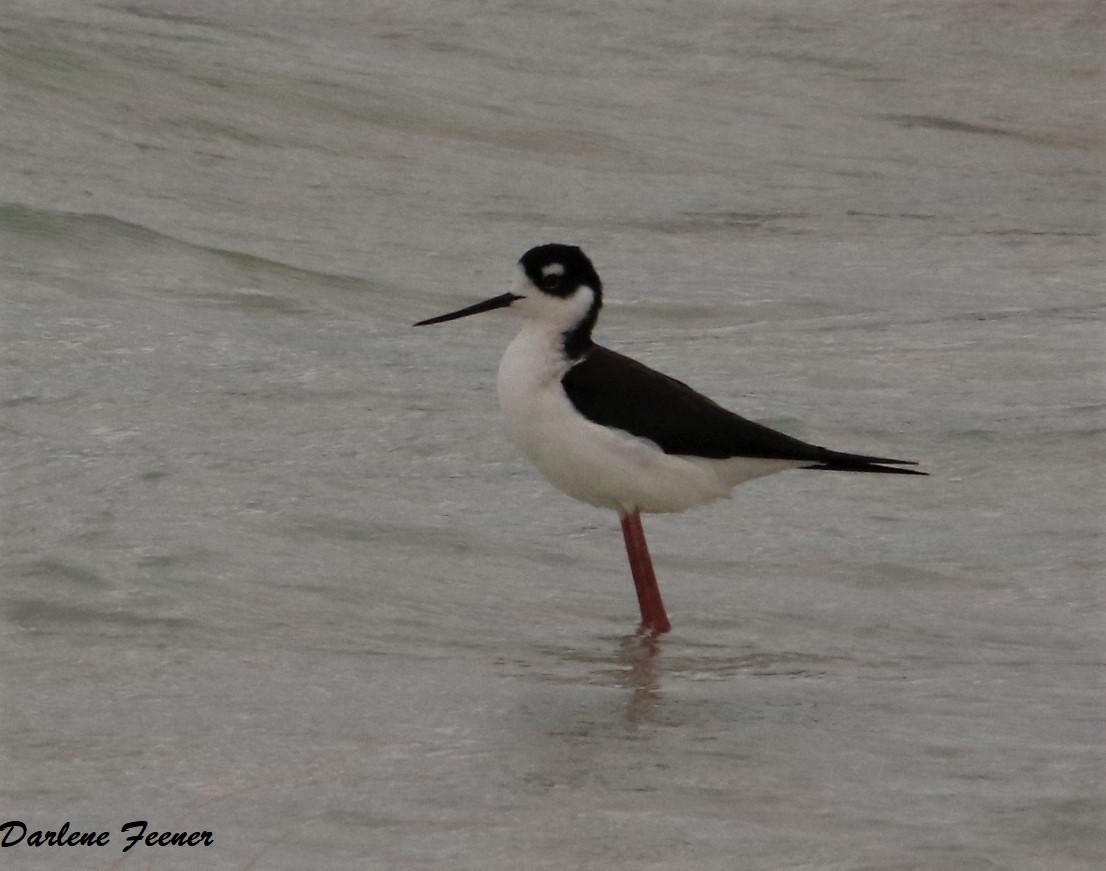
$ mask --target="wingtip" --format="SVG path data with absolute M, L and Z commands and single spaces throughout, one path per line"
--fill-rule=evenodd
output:
M 928 472 L 915 469 L 901 468 L 897 465 L 886 465 L 882 463 L 891 463 L 917 465 L 914 461 L 882 461 L 865 463 L 847 462 L 828 462 L 802 467 L 806 469 L 837 471 L 893 474 L 923 476 L 929 476 Z

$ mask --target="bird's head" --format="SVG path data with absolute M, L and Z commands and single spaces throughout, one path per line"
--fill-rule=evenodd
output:
M 564 335 L 566 353 L 571 357 L 579 356 L 591 343 L 591 332 L 596 322 L 602 302 L 602 285 L 594 266 L 579 247 L 562 244 L 547 244 L 532 248 L 518 261 L 518 271 L 509 292 L 453 312 L 418 322 L 415 326 L 431 325 L 509 306 L 528 321 L 548 326 Z

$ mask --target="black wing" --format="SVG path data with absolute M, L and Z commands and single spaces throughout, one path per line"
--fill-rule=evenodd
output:
M 578 412 L 595 423 L 619 429 L 656 443 L 665 453 L 716 459 L 744 456 L 810 462 L 808 468 L 910 474 L 925 473 L 883 465 L 914 465 L 909 461 L 838 452 L 807 443 L 732 413 L 679 381 L 654 370 L 634 360 L 599 346 L 593 346 L 582 361 L 570 368 L 561 381 L 563 389 Z

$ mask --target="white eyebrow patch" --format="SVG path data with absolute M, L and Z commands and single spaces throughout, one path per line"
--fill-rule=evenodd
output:
M 566 271 L 562 263 L 552 263 L 542 268 L 542 276 L 547 277 L 555 275 L 558 276 L 563 276 Z

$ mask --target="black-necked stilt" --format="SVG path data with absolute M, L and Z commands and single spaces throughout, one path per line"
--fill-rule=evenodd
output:
M 899 467 L 908 461 L 834 451 L 807 443 L 738 416 L 676 380 L 595 343 L 591 337 L 602 303 L 602 284 L 589 258 L 576 246 L 549 244 L 530 249 L 519 261 L 519 270 L 510 292 L 448 314 L 421 321 L 414 326 L 429 325 L 510 306 L 524 317 L 522 329 L 503 354 L 498 373 L 498 399 L 520 449 L 556 488 L 584 502 L 618 511 L 641 610 L 643 632 L 657 634 L 670 629 L 641 524 L 640 513 L 676 512 L 730 495 L 732 488 L 748 480 L 792 468 L 921 475 L 925 473 Z

